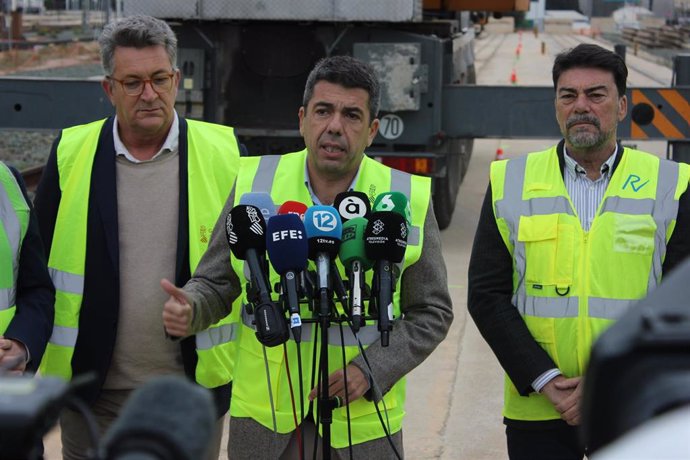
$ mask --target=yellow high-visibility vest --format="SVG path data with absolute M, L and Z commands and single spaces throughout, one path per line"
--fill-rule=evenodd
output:
M 53 331 L 40 367 L 41 373 L 70 379 L 72 375 L 71 362 L 79 331 L 79 315 L 83 297 L 87 231 L 87 217 L 92 167 L 104 119 L 91 123 L 63 130 L 57 150 L 57 158 L 61 197 L 48 264 L 50 273 L 56 288 L 55 321 Z M 188 159 L 188 204 L 190 267 L 192 274 L 208 245 L 208 238 L 199 237 L 203 226 L 209 235 L 221 211 L 234 182 L 239 166 L 239 151 L 232 128 L 187 119 Z M 237 320 L 230 315 L 195 336 L 198 360 L 195 373 L 196 382 L 210 389 L 231 382 L 234 355 Z
M 19 260 L 22 244 L 28 228 L 30 209 L 14 176 L 10 170 L 4 163 L 0 162 L 0 335 L 4 334 L 16 311 L 16 292 L 19 264 Z
M 547 150 L 516 159 L 493 162 L 491 169 L 491 185 L 494 213 L 501 236 L 513 259 L 513 305 L 517 308 L 534 338 L 554 361 L 565 377 L 583 376 L 594 340 L 617 319 L 623 315 L 634 301 L 643 298 L 660 283 L 666 246 L 674 230 L 679 198 L 689 185 L 690 166 L 660 159 L 650 154 L 626 148 L 618 166 L 614 172 L 589 231 L 583 230 L 566 189 L 555 146 Z M 560 419 L 559 414 L 544 395 L 534 393 L 522 397 L 506 375 L 503 416 L 517 420 L 541 420 Z
M 254 334 L 253 319 L 242 306 L 247 294 L 245 290 L 232 307 L 242 312 L 242 324 L 239 341 L 231 411 L 231 417 L 250 417 L 270 430 L 274 428 L 263 355 L 264 351 Z M 418 261 L 422 251 L 423 229 L 430 200 L 430 179 L 391 169 L 365 156 L 362 161 L 354 190 L 366 193 L 372 202 L 378 194 L 390 191 L 400 191 L 408 197 L 411 208 L 411 225 L 402 270 Z M 236 182 L 235 203 L 239 202 L 245 192 L 268 192 L 276 204 L 290 200 L 308 204 L 313 202 L 304 181 L 304 174 L 307 151 L 303 151 L 284 155 L 242 158 L 242 165 Z M 296 344 L 292 338 L 287 342 L 287 363 L 289 364 L 292 390 L 288 382 L 285 357 L 281 346 L 266 349 L 278 433 L 289 433 L 295 429 L 290 392 L 293 392 L 299 421 L 299 392 Z M 353 445 L 385 436 L 374 405 L 363 397 L 349 404 Z M 360 354 L 356 340 L 348 326 L 343 327 L 343 342 L 337 324 L 332 323 L 329 332 L 329 373 L 343 368 L 342 347 L 344 343 L 347 363 Z M 389 390 L 384 397 L 391 434 L 400 431 L 404 417 L 405 383 L 404 377 Z M 308 407 L 307 395 L 310 389 L 312 368 L 316 365 L 312 360 L 313 346 L 319 347 L 320 341 L 314 341 L 314 323 L 302 323 L 302 351 L 304 407 Z M 334 409 L 331 430 L 331 445 L 335 448 L 348 447 L 346 407 Z M 368 321 L 366 326 L 360 329 L 358 335 L 365 347 L 380 339 L 375 321 Z M 243 285 L 246 286 L 243 262 L 232 257 L 232 265 Z M 398 278 L 394 301 L 394 318 L 400 318 L 400 281 Z M 271 269 L 270 285 L 277 283 L 280 277 Z M 312 314 L 306 307 L 302 307 L 301 318 L 311 318 Z M 371 283 L 372 276 L 370 271 L 367 275 L 367 283 Z M 337 261 L 338 269 L 344 274 L 343 266 Z M 316 420 L 316 404 L 314 404 L 314 420 Z

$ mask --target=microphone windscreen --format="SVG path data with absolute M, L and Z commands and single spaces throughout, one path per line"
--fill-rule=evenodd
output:
M 373 208 L 373 211 L 389 211 L 397 213 L 403 216 L 407 225 L 411 225 L 411 212 L 408 198 L 403 193 L 392 191 L 380 194 L 376 197 Z
M 276 214 L 276 209 L 270 194 L 266 192 L 247 192 L 242 195 L 240 199 L 240 204 L 251 205 L 260 209 L 265 221 Z
M 408 232 L 407 225 L 403 216 L 395 212 L 383 211 L 371 213 L 365 232 L 365 250 L 367 257 L 375 261 L 384 260 L 397 263 L 403 260 L 407 244 L 407 238 Z
M 279 214 L 270 218 L 267 224 L 266 245 L 269 258 L 271 263 L 278 274 L 283 274 L 290 270 L 299 271 L 303 270 L 307 267 L 308 253 L 308 246 L 306 232 L 303 222 L 296 214 Z
M 355 260 L 361 263 L 364 270 L 371 268 L 372 264 L 371 260 L 366 256 L 365 247 L 365 240 L 364 235 L 368 220 L 362 217 L 357 217 L 347 221 L 343 224 L 342 237 L 339 253 L 339 257 L 344 266 L 349 267 Z
M 254 249 L 260 252 L 265 252 L 265 240 L 266 226 L 265 221 L 259 208 L 249 205 L 236 205 L 226 217 L 226 234 L 228 243 L 234 256 L 241 260 L 246 260 L 246 249 Z
M 278 212 L 279 215 L 286 214 L 294 214 L 299 215 L 300 219 L 304 220 L 304 215 L 308 207 L 303 203 L 295 201 L 286 201 L 279 207 Z
M 319 253 L 326 253 L 331 257 L 336 257 L 338 253 L 342 231 L 342 223 L 336 209 L 330 206 L 318 205 L 308 208 L 305 214 L 304 224 L 306 229 L 308 239 L 309 251 L 309 257 L 313 259 Z
M 205 458 L 215 429 L 216 413 L 210 391 L 188 381 L 182 377 L 172 376 L 163 376 L 156 378 L 133 392 L 123 408 L 121 413 L 105 435 L 104 442 L 107 460 L 142 457 L 147 458 L 194 460 Z
M 335 207 L 339 214 L 343 223 L 347 222 L 348 220 L 360 217 L 367 218 L 371 210 L 369 199 L 365 193 L 356 191 L 340 192 L 335 198 L 333 207 Z

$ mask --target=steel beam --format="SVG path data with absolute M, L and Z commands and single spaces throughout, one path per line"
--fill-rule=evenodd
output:
M 555 117 L 554 99 L 555 95 L 552 87 L 471 86 L 446 85 L 443 89 L 443 132 L 450 137 L 479 138 L 542 138 L 561 137 Z M 690 140 L 689 108 L 690 86 L 676 86 L 672 88 L 630 88 L 627 93 L 629 113 L 619 125 L 617 135 L 622 139 L 685 141 Z
M 0 79 L 0 128 L 35 129 L 59 129 L 88 122 L 111 115 L 113 109 L 101 86 L 101 80 L 57 79 L 49 79 L 25 77 L 21 78 L 4 78 Z

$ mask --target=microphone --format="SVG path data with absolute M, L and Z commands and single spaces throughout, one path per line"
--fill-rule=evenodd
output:
M 348 271 L 348 277 L 350 281 L 351 314 L 354 333 L 358 331 L 362 324 L 362 287 L 364 284 L 364 272 L 372 266 L 372 262 L 366 257 L 364 234 L 368 221 L 363 217 L 356 217 L 349 220 L 343 224 L 342 240 L 339 252 L 339 258 Z
M 209 391 L 180 377 L 174 376 L 162 376 L 154 379 L 134 392 L 124 407 L 121 413 L 104 437 L 106 460 L 196 460 L 205 458 L 214 433 L 216 413 L 212 398 Z
M 342 225 L 340 217 L 334 208 L 330 206 L 318 205 L 307 209 L 304 222 L 308 239 L 309 253 L 309 258 L 316 261 L 317 281 L 317 288 L 321 291 L 330 289 L 329 276 L 330 261 L 337 256 L 340 244 L 342 229 Z
M 290 214 L 296 214 L 303 222 L 307 207 L 304 203 L 295 201 L 286 201 L 279 207 L 278 212 L 279 215 Z M 299 273 L 299 286 L 300 298 L 305 296 L 311 301 L 313 290 L 313 284 L 310 280 L 308 270 L 305 270 Z
M 281 283 L 284 300 L 291 315 L 290 324 L 295 342 L 301 342 L 301 322 L 299 302 L 299 275 L 307 266 L 308 245 L 305 227 L 301 219 L 295 214 L 278 214 L 270 219 L 267 226 L 266 243 L 269 258 L 276 272 L 281 275 Z
M 356 191 L 346 191 L 338 194 L 335 198 L 333 206 L 337 209 L 343 223 L 344 223 L 351 219 L 358 217 L 367 217 L 371 210 L 369 199 L 365 193 Z
M 270 301 L 269 290 L 264 260 L 264 255 L 266 248 L 265 236 L 266 232 L 266 224 L 260 209 L 252 205 L 238 205 L 232 208 L 226 219 L 226 235 L 228 243 L 233 254 L 237 259 L 247 261 L 250 273 L 250 282 L 253 288 L 257 290 L 261 302 Z
M 300 202 L 294 201 L 286 201 L 279 207 L 278 212 L 279 215 L 288 214 L 295 214 L 299 216 L 301 220 L 304 220 L 304 216 L 307 209 L 306 205 Z
M 371 214 L 365 232 L 365 254 L 374 261 L 375 272 L 372 297 L 375 301 L 378 312 L 378 329 L 381 334 L 381 346 L 388 346 L 389 340 L 389 334 L 392 329 L 393 311 L 393 293 L 395 289 L 395 277 L 393 273 L 394 264 L 403 260 L 407 244 L 408 229 L 404 217 L 396 212 L 378 211 Z
M 240 199 L 240 204 L 248 205 L 252 205 L 260 209 L 265 221 L 268 222 L 269 219 L 276 214 L 276 209 L 270 194 L 266 192 L 247 192 L 242 195 Z
M 408 226 L 411 224 L 411 212 L 408 198 L 401 192 L 392 191 L 380 194 L 376 197 L 373 208 L 373 211 L 388 211 L 397 213 L 403 216 Z
M 254 311 L 257 339 L 263 344 L 269 347 L 279 345 L 287 341 L 289 334 L 282 313 L 276 304 L 271 299 L 265 260 L 266 240 L 266 224 L 260 209 L 252 205 L 236 205 L 226 217 L 226 234 L 229 246 L 234 256 L 240 260 L 246 260 L 249 267 L 250 277 L 251 297 L 258 297 Z

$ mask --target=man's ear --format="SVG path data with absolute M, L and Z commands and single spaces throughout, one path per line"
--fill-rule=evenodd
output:
M 113 92 L 113 85 L 111 80 L 107 78 L 105 78 L 101 81 L 101 85 L 103 89 L 110 101 L 113 106 L 115 106 L 115 104 Z
M 371 123 L 369 129 L 368 141 L 367 146 L 371 146 L 372 143 L 377 134 L 380 123 L 380 121 L 378 118 L 374 118 L 374 119 Z
M 618 112 L 618 122 L 623 121 L 627 114 L 627 97 L 628 96 L 624 95 L 623 96 L 619 98 L 618 105 L 619 103 Z
M 303 122 L 305 115 L 305 110 L 304 106 L 301 106 L 298 112 L 299 124 L 299 130 L 301 135 L 304 136 L 303 127 Z

